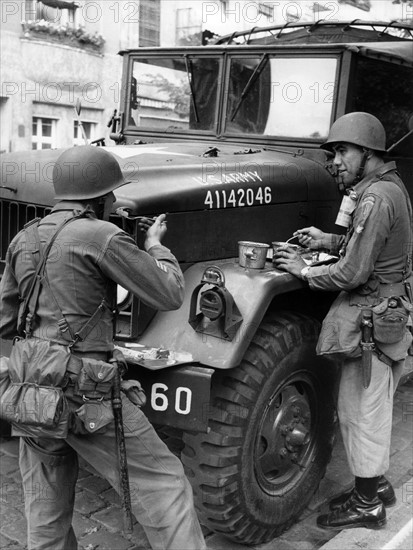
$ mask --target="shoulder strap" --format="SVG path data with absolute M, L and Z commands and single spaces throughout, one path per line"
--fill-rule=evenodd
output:
M 386 181 L 390 181 L 399 187 L 403 194 L 405 198 L 410 222 L 410 237 L 409 242 L 412 243 L 413 241 L 413 214 L 411 201 L 407 190 L 396 169 L 391 173 L 386 173 L 379 179 L 384 179 L 384 177 L 388 175 L 392 176 Z M 412 271 L 412 255 L 413 253 L 410 245 L 410 250 L 407 251 L 405 265 L 403 273 L 403 282 L 407 283 L 406 282 Z
M 73 347 L 76 343 L 85 339 L 99 320 L 108 307 L 104 297 L 95 311 L 82 327 L 75 333 L 72 329 L 56 299 L 50 285 L 45 268 L 47 258 L 50 252 L 53 243 L 62 229 L 69 223 L 84 216 L 82 215 L 77 215 L 64 221 L 48 241 L 43 252 L 40 243 L 40 239 L 38 229 L 40 219 L 37 219 L 37 223 L 29 224 L 25 226 L 25 230 L 32 233 L 36 244 L 36 248 L 33 254 L 32 258 L 36 268 L 29 290 L 24 300 L 21 322 L 19 328 L 19 332 L 30 336 L 33 331 L 33 326 L 40 290 L 42 286 L 47 289 L 51 298 L 58 320 L 58 325 L 60 330 L 63 334 L 68 330 L 70 337 L 69 347 Z M 37 251 L 39 254 L 39 261 L 36 266 L 34 255 Z
M 363 193 L 367 193 L 369 189 L 373 184 L 383 180 L 394 184 L 399 188 L 405 197 L 409 217 L 410 227 L 410 244 L 413 239 L 413 214 L 411 201 L 407 190 L 396 168 L 397 167 L 390 167 L 377 174 L 377 178 L 367 187 Z M 405 264 L 403 270 L 402 277 L 402 281 L 405 285 L 412 271 L 412 251 L 411 249 L 407 251 Z M 411 297 L 411 290 L 410 295 Z
M 33 328 L 33 323 L 35 312 L 37 308 L 37 304 L 41 283 L 41 273 L 44 268 L 50 250 L 54 241 L 64 226 L 78 218 L 74 217 L 65 220 L 58 228 L 46 244 L 44 251 L 42 251 L 38 230 L 40 218 L 37 218 L 31 222 L 25 225 L 24 230 L 27 235 L 31 235 L 35 244 L 35 249 L 32 253 L 32 259 L 36 269 L 31 281 L 29 289 L 25 296 L 20 310 L 19 317 L 18 330 L 19 334 L 31 335 Z M 39 260 L 37 264 L 34 256 L 37 252 L 39 255 Z

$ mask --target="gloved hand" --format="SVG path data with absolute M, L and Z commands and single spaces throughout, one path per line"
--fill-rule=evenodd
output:
M 132 403 L 137 406 L 141 407 L 145 405 L 146 401 L 146 395 L 140 383 L 136 380 L 123 380 L 121 383 L 121 389 Z

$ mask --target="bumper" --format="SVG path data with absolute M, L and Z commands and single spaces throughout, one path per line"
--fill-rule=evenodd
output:
M 135 365 L 130 365 L 127 376 L 132 379 L 138 379 L 146 392 L 147 402 L 142 409 L 152 424 L 171 426 L 180 429 L 206 433 L 208 429 L 208 423 L 210 402 L 211 380 L 214 369 L 193 365 L 169 368 L 156 371 L 152 371 Z

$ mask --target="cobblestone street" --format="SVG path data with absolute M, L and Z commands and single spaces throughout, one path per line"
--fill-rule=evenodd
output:
M 74 527 L 81 550 L 149 550 L 150 548 L 142 528 L 136 523 L 133 535 L 126 539 L 122 532 L 122 514 L 118 496 L 108 483 L 94 473 L 87 464 L 83 463 L 77 485 L 74 520 Z M 330 550 L 347 550 L 349 543 L 346 537 L 337 547 L 333 539 L 338 533 L 322 530 L 317 527 L 315 521 L 319 511 L 330 497 L 351 485 L 352 477 L 348 471 L 341 439 L 338 437 L 331 462 L 317 492 L 309 506 L 297 523 L 280 537 L 269 543 L 255 547 L 260 550 L 314 550 L 320 548 L 327 543 Z M 398 492 L 399 496 L 397 507 L 389 512 L 389 519 L 386 529 L 381 532 L 391 534 L 392 524 L 398 517 L 411 516 L 411 501 L 413 490 L 412 478 L 413 472 L 412 443 L 413 435 L 413 380 L 411 379 L 397 390 L 394 408 L 392 450 L 391 465 L 387 476 Z M 0 548 L 4 550 L 26 550 L 26 524 L 20 474 L 18 467 L 18 440 L 3 438 L 0 447 L 1 506 Z M 242 550 L 249 547 L 233 543 L 220 536 L 205 530 L 208 549 L 221 550 Z M 363 529 L 354 529 L 352 534 L 353 538 L 360 532 L 367 532 Z M 44 498 L 54 498 L 54 495 L 40 495 Z M 365 541 L 362 548 L 377 548 L 368 546 Z M 402 546 L 403 550 L 411 546 Z

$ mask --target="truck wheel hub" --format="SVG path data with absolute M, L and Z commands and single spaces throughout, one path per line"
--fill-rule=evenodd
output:
M 278 493 L 282 490 L 286 490 L 289 485 L 296 482 L 297 476 L 301 475 L 302 468 L 299 463 L 305 460 L 305 456 L 311 440 L 311 414 L 309 397 L 313 394 L 312 384 L 308 381 L 306 386 L 302 381 L 288 382 L 270 398 L 264 412 L 257 435 L 255 453 L 255 469 L 257 480 L 262 489 L 270 494 Z

